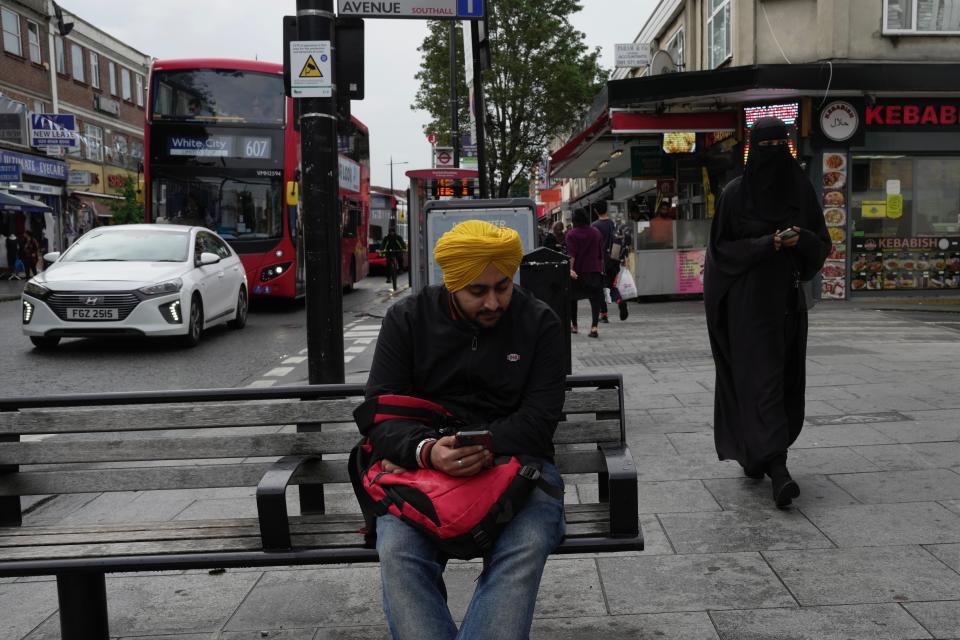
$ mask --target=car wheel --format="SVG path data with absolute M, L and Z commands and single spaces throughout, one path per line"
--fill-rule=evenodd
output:
M 200 340 L 204 323 L 204 318 L 202 301 L 199 295 L 194 295 L 191 302 L 191 307 L 187 334 L 181 339 L 184 346 L 191 347 L 196 346 Z
M 54 337 L 46 336 L 31 336 L 30 339 L 34 346 L 36 348 L 40 350 L 52 349 L 58 346 L 61 339 L 60 337 L 52 336 Z
M 233 329 L 241 329 L 246 325 L 248 309 L 248 297 L 245 287 L 241 286 L 238 292 L 236 313 L 234 318 L 228 322 L 228 326 Z

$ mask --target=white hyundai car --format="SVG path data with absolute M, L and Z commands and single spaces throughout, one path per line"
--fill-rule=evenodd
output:
M 239 257 L 221 237 L 206 228 L 175 225 L 136 224 L 98 227 L 86 233 L 64 252 L 45 254 L 44 259 L 53 264 L 25 284 L 22 295 L 22 329 L 37 348 L 53 348 L 65 337 L 119 336 L 178 336 L 188 346 L 197 345 L 203 329 L 223 323 L 239 329 L 247 323 L 248 289 L 245 271 Z

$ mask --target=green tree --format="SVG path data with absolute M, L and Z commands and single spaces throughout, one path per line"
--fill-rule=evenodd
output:
M 492 195 L 506 198 L 516 183 L 539 162 L 551 137 L 570 132 L 602 87 L 607 75 L 599 64 L 599 49 L 590 51 L 584 42 L 584 35 L 570 24 L 569 17 L 582 8 L 579 0 L 499 0 L 487 4 L 492 68 L 484 73 L 487 168 Z M 423 56 L 417 77 L 420 86 L 412 108 L 425 110 L 433 117 L 425 132 L 436 132 L 442 141 L 449 140 L 450 121 L 448 23 L 434 22 L 420 49 Z M 458 78 L 463 130 L 468 120 L 465 82 L 461 71 Z M 458 46 L 458 66 L 462 69 L 462 46 Z
M 119 191 L 124 200 L 112 200 L 110 206 L 114 224 L 125 224 L 142 223 L 144 219 L 144 209 L 143 204 L 137 202 L 137 185 L 135 180 L 131 176 L 124 177 L 123 185 Z

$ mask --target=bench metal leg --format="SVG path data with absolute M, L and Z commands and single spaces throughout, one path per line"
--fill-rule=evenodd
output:
M 109 640 L 109 631 L 105 582 L 105 576 L 101 573 L 71 573 L 57 575 L 57 582 L 60 616 L 61 636 L 62 640 Z
M 0 526 L 5 526 L 18 527 L 22 525 L 21 501 L 19 496 L 2 496 L 0 499 Z M 0 475 L 8 474 L 17 474 L 19 467 L 18 465 L 2 465 L 0 468 Z M 0 435 L 0 442 L 18 442 L 20 439 L 19 435 Z
M 299 492 L 300 512 L 303 515 L 321 515 L 325 513 L 324 484 L 301 484 L 297 487 Z M 322 423 L 301 423 L 297 425 L 297 432 L 320 432 L 322 429 Z

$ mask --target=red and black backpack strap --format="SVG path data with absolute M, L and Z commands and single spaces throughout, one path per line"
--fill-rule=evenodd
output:
M 353 413 L 356 422 L 361 433 L 366 435 L 373 426 L 389 420 L 405 420 L 417 422 L 433 427 L 439 431 L 451 428 L 455 428 L 463 424 L 456 416 L 440 404 L 424 399 L 412 396 L 393 394 L 384 394 L 366 399 Z

